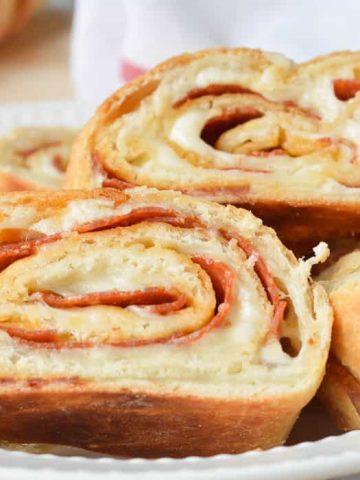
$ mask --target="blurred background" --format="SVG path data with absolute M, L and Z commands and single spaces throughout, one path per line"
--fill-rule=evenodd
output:
M 16 10 L 24 5 L 18 5 L 12 0 L 0 0 L 0 102 L 15 101 L 26 101 L 56 99 L 70 99 L 74 93 L 71 82 L 69 67 L 69 57 L 73 7 L 73 2 L 69 0 L 35 2 L 34 9 L 28 8 L 29 17 Z M 17 26 L 16 16 L 20 17 L 20 22 Z
M 333 50 L 360 49 L 360 37 L 358 33 L 360 14 L 360 0 L 304 0 L 300 2 L 295 0 L 15 0 L 0 0 L 0 102 L 77 99 L 96 105 L 121 84 L 170 56 L 183 52 L 214 46 L 250 46 L 283 53 L 298 62 Z

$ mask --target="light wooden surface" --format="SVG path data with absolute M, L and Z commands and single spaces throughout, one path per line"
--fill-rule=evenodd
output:
M 70 78 L 68 61 L 69 57 L 69 44 L 71 25 L 71 13 L 66 11 L 48 7 L 37 15 L 17 36 L 0 45 L 0 103 L 12 101 L 29 101 L 59 99 L 68 99 L 72 97 L 72 90 Z

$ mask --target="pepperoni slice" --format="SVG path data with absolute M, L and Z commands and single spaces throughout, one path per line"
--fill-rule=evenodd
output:
M 250 191 L 250 184 L 245 184 L 241 186 L 233 186 L 221 187 L 223 186 L 209 187 L 205 186 L 194 189 L 182 189 L 181 191 L 182 193 L 198 197 L 204 197 L 206 198 L 218 194 L 222 196 L 237 196 L 242 195 Z
M 228 171 L 235 170 L 247 172 L 255 173 L 259 173 L 268 174 L 273 172 L 269 169 L 263 169 L 265 168 L 260 169 L 257 169 L 241 166 L 233 166 L 229 167 L 225 167 L 217 168 L 217 170 Z
M 198 340 L 215 328 L 218 328 L 224 326 L 228 320 L 229 313 L 234 300 L 236 279 L 235 273 L 224 263 L 215 261 L 206 257 L 198 256 L 191 259 L 202 267 L 207 273 L 211 279 L 216 296 L 217 302 L 217 312 L 210 322 L 199 330 L 187 335 L 172 339 L 170 343 L 189 343 Z
M 186 296 L 175 289 L 167 289 L 160 287 L 154 287 L 149 289 L 126 292 L 115 290 L 103 292 L 97 292 L 67 297 L 51 292 L 36 292 L 36 296 L 43 302 L 54 308 L 65 308 L 84 307 L 92 305 L 112 305 L 122 307 L 137 305 L 161 315 L 184 308 L 188 302 Z M 203 268 L 210 277 L 216 295 L 217 305 L 217 312 L 207 325 L 194 332 L 178 332 L 165 339 L 133 340 L 115 343 L 119 346 L 134 346 L 161 342 L 166 343 L 188 343 L 199 339 L 213 329 L 225 325 L 234 299 L 235 292 L 236 276 L 232 269 L 225 264 L 203 256 L 196 256 L 191 259 Z M 90 222 L 77 228 L 78 233 L 84 232 L 95 231 L 107 228 L 132 225 L 145 220 L 163 221 L 173 225 L 186 228 L 191 227 L 204 226 L 199 220 L 193 217 L 181 217 L 175 210 L 158 207 L 141 207 L 126 214 Z M 244 251 L 247 257 L 255 256 L 254 269 L 260 279 L 270 301 L 274 307 L 273 317 L 270 326 L 270 335 L 278 337 L 287 302 L 281 299 L 281 292 L 265 262 L 248 240 L 237 234 L 219 231 L 227 240 L 235 239 L 240 248 Z M 16 260 L 35 253 L 37 246 L 63 238 L 60 233 L 52 236 L 37 238 L 17 244 L 3 245 L 0 249 L 0 266 L 7 265 Z M 51 347 L 51 342 L 57 343 L 56 349 L 59 345 L 68 346 L 89 346 L 89 343 L 72 342 L 67 338 L 53 331 L 39 331 L 27 332 L 22 329 L 3 326 L 10 335 L 29 341 L 43 343 Z
M 4 228 L 0 230 L 0 250 L 3 245 L 10 244 L 17 244 L 26 241 L 37 240 L 44 237 L 44 234 L 38 232 L 30 229 L 16 228 Z
M 261 158 L 267 158 L 270 156 L 280 156 L 287 155 L 286 151 L 284 149 L 280 148 L 273 148 L 275 149 L 265 150 L 255 150 L 248 154 L 251 156 Z
M 333 81 L 333 86 L 335 95 L 339 100 L 343 101 L 347 101 L 355 97 L 355 96 L 360 90 L 360 80 L 352 79 L 337 79 Z
M 181 217 L 173 210 L 160 207 L 142 207 L 131 211 L 129 213 L 97 220 L 83 224 L 74 229 L 80 233 L 85 233 L 123 226 L 129 226 L 144 221 L 162 222 L 183 228 L 187 228 L 204 227 L 201 221 L 194 217 Z M 18 259 L 34 254 L 38 246 L 58 240 L 62 237 L 61 233 L 49 236 L 28 230 L 6 229 L 0 232 L 0 241 L 16 240 L 22 238 L 30 237 L 30 240 L 14 243 L 10 243 L 0 246 L 0 271 L 2 270 Z
M 316 113 L 310 110 L 300 106 L 299 104 L 292 100 L 287 100 L 282 102 L 282 104 L 286 107 L 295 108 L 304 114 L 312 118 L 319 120 L 321 120 L 321 116 Z
M 52 161 L 53 166 L 61 173 L 65 173 L 66 169 L 66 166 L 64 165 L 63 158 L 58 154 L 57 154 L 53 156 Z
M 37 292 L 34 296 L 50 306 L 57 308 L 66 308 L 83 307 L 93 305 L 114 305 L 123 307 L 135 304 L 149 309 L 153 312 L 161 315 L 184 308 L 188 302 L 186 296 L 175 289 L 167 289 L 158 287 L 130 292 L 123 292 L 114 290 L 106 292 L 99 292 L 67 297 L 51 292 Z M 189 333 L 179 331 L 167 338 L 141 340 L 141 339 L 113 342 L 109 344 L 116 346 L 123 347 L 140 346 L 158 343 L 188 343 L 198 340 L 215 328 L 225 326 L 234 298 L 236 275 L 225 263 L 215 261 L 206 257 L 198 256 L 191 259 L 198 264 L 208 273 L 215 291 L 217 302 L 217 311 L 213 318 L 203 327 L 197 331 Z M 29 331 L 20 328 L 1 325 L 0 329 L 5 330 L 11 336 L 30 342 L 38 343 L 47 348 L 59 348 L 63 347 L 74 348 L 83 348 L 91 346 L 93 342 L 74 342 L 68 339 L 66 334 L 61 334 L 53 330 L 37 331 Z
M 24 340 L 27 342 L 37 343 L 49 345 L 60 341 L 64 342 L 68 336 L 59 334 L 56 330 L 27 330 L 17 327 L 10 326 L 4 325 L 0 325 L 0 330 L 6 331 L 11 337 L 15 337 L 19 339 Z
M 59 294 L 52 292 L 36 292 L 34 298 L 41 301 L 54 308 L 65 308 L 83 307 L 101 305 L 111 305 L 124 308 L 133 305 L 137 305 L 141 307 L 148 306 L 150 311 L 164 315 L 173 311 L 177 311 L 186 306 L 188 300 L 185 294 L 179 292 L 173 288 L 168 289 L 161 287 L 153 287 L 142 290 L 126 291 L 113 290 L 101 292 L 95 292 L 84 294 L 65 297 Z
M 27 242 L 19 245 L 14 244 L 2 246 L 0 250 L 0 271 L 5 269 L 12 263 L 19 259 L 26 257 L 34 253 L 34 247 L 29 243 L 31 242 Z
M 133 184 L 120 180 L 114 177 L 110 177 L 112 178 L 107 178 L 103 181 L 102 186 L 102 187 L 107 188 L 115 188 L 119 190 L 124 190 L 129 188 L 133 188 L 134 186 Z
M 106 169 L 101 161 L 100 157 L 98 152 L 93 152 L 91 156 L 93 170 L 104 178 L 102 183 L 102 187 L 107 188 L 114 188 L 120 190 L 124 190 L 129 188 L 133 188 L 135 185 L 125 181 L 118 179 L 110 174 Z
M 222 232 L 225 238 L 229 239 L 235 239 L 240 247 L 245 253 L 248 258 L 253 255 L 255 258 L 254 269 L 258 276 L 267 294 L 269 301 L 273 304 L 274 308 L 273 316 L 271 321 L 269 334 L 279 338 L 281 322 L 283 321 L 284 315 L 287 305 L 287 301 L 281 299 L 281 292 L 276 283 L 273 276 L 267 266 L 263 258 L 256 251 L 248 240 L 234 232 L 229 234 L 226 232 Z
M 191 100 L 205 96 L 209 95 L 214 96 L 219 96 L 225 94 L 252 94 L 257 95 L 262 97 L 262 95 L 246 87 L 236 84 L 211 84 L 207 86 L 191 89 L 185 96 L 173 103 L 173 107 L 177 108 L 183 105 L 186 101 Z
M 270 323 L 269 333 L 268 334 L 268 338 L 273 338 L 271 337 L 279 338 L 280 336 L 281 323 L 283 322 L 284 318 L 285 311 L 287 307 L 287 301 L 283 300 L 280 300 L 273 304 L 274 306 L 274 310 L 272 319 Z
M 50 142 L 45 142 L 34 147 L 28 149 L 20 150 L 16 151 L 15 153 L 25 159 L 41 150 L 47 149 L 60 146 L 62 142 L 60 141 L 52 141 Z
M 0 272 L 8 266 L 15 261 L 19 259 L 24 258 L 35 253 L 38 246 L 56 241 L 63 237 L 61 234 L 56 234 L 48 236 L 42 235 L 38 237 L 37 232 L 34 232 L 34 240 L 25 241 L 20 243 L 13 243 L 7 244 L 0 246 Z
M 214 146 L 221 135 L 228 130 L 254 119 L 260 118 L 264 115 L 254 108 L 245 106 L 243 107 L 236 107 L 227 109 L 220 115 L 209 119 L 204 126 L 201 133 L 201 139 L 211 146 Z
M 161 222 L 170 224 L 177 227 L 186 228 L 204 227 L 204 225 L 198 218 L 192 217 L 180 217 L 175 210 L 158 207 L 143 207 L 141 208 L 135 209 L 126 214 L 93 221 L 82 225 L 76 229 L 80 233 L 90 232 L 123 226 L 130 226 L 143 221 L 152 222 Z
M 176 219 L 177 214 L 174 210 L 161 207 L 143 207 L 132 210 L 128 213 L 106 218 L 83 224 L 75 229 L 80 233 L 91 232 L 111 228 L 129 226 L 144 221 L 163 218 L 166 219 Z

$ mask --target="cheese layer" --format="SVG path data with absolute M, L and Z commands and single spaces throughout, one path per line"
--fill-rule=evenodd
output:
M 272 199 L 306 203 L 311 199 L 322 203 L 332 201 L 336 202 L 359 201 L 358 188 L 360 184 L 359 149 L 360 117 L 360 99 L 356 85 L 360 64 L 360 53 L 336 53 L 298 66 L 282 56 L 248 49 L 219 50 L 215 49 L 173 59 L 148 73 L 143 79 L 132 82 L 118 91 L 99 110 L 83 131 L 73 161 L 74 165 L 86 158 L 88 162 L 95 157 L 101 166 L 103 175 L 95 167 L 85 181 L 75 175 L 69 178 L 69 186 L 86 185 L 101 186 L 108 176 L 137 185 L 147 185 L 162 189 L 172 188 L 223 202 L 240 203 L 248 198 Z
M 0 352 L 2 377 L 31 378 L 78 377 L 108 383 L 150 389 L 162 388 L 164 392 L 181 391 L 191 393 L 194 385 L 202 394 L 235 396 L 314 390 L 321 379 L 329 344 L 331 316 L 327 299 L 321 287 L 308 283 L 311 264 L 326 257 L 326 250 L 319 248 L 316 259 L 300 263 L 283 246 L 273 232 L 247 211 L 204 202 L 175 193 L 139 188 L 122 193 L 112 190 L 89 192 L 60 192 L 51 196 L 24 194 L 4 195 L 0 200 L 0 258 L 22 245 L 33 245 L 31 252 L 5 266 L 0 274 Z M 95 304 L 71 307 L 52 305 L 45 295 L 53 294 L 58 299 L 70 299 L 96 293 L 145 291 L 152 288 L 161 288 L 179 292 L 187 301 L 178 308 L 162 313 L 148 305 Z M 205 259 L 218 270 L 223 265 L 232 286 L 227 302 L 211 269 L 197 259 Z M 117 226 L 115 221 L 140 210 L 168 212 L 162 217 L 144 218 L 126 226 Z M 274 335 L 275 290 L 286 304 L 285 316 Z M 196 337 L 227 306 L 226 321 Z M 263 261 L 274 283 L 270 290 L 259 272 L 259 258 Z M 193 226 L 174 222 L 171 212 L 176 212 L 176 219 L 197 219 Z M 64 343 L 55 349 L 51 339 L 54 331 Z M 193 334 L 193 339 L 177 342 L 167 340 Z M 102 230 L 81 233 L 84 225 L 95 230 L 101 226 Z M 243 239 L 243 245 L 236 240 L 236 235 Z M 133 344 L 121 343 L 125 339 Z

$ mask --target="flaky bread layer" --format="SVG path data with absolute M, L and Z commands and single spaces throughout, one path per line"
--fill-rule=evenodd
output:
M 200 228 L 189 229 L 144 222 L 127 228 L 82 234 L 69 234 L 62 240 L 40 246 L 37 254 L 20 260 L 7 267 L 1 274 L 2 284 L 0 293 L 4 302 L 2 321 L 12 318 L 29 328 L 65 329 L 63 333 L 72 331 L 78 341 L 104 340 L 102 330 L 114 324 L 113 307 L 86 307 L 88 322 L 83 322 L 81 310 L 54 308 L 32 301 L 32 293 L 48 289 L 61 295 L 77 294 L 109 288 L 148 288 L 151 281 L 173 283 L 172 275 L 178 276 L 177 286 L 201 291 L 188 272 L 182 281 L 177 256 L 166 254 L 168 248 L 188 257 L 207 254 L 217 261 L 231 265 L 238 279 L 235 302 L 229 314 L 230 326 L 210 332 L 203 338 L 188 345 L 148 345 L 140 348 L 145 353 L 139 357 L 137 348 L 115 348 L 108 346 L 101 349 L 37 350 L 15 342 L 3 331 L 2 372 L 11 377 L 21 370 L 25 376 L 46 377 L 67 375 L 115 380 L 120 384 L 146 384 L 148 388 L 156 388 L 159 378 L 167 379 L 162 388 L 171 392 L 180 389 L 188 393 L 201 377 L 199 388 L 204 394 L 221 395 L 214 383 L 219 382 L 228 396 L 249 395 L 263 395 L 267 390 L 280 392 L 304 389 L 313 392 L 320 380 L 328 348 L 331 313 L 323 289 L 317 285 L 309 285 L 308 277 L 311 263 L 297 262 L 277 239 L 273 230 L 262 226 L 260 221 L 244 210 L 203 202 L 171 192 L 159 192 L 141 188 L 124 193 L 101 192 L 98 197 L 89 191 L 89 199 L 76 199 L 86 196 L 85 192 L 57 194 L 47 201 L 38 197 L 32 206 L 27 193 L 3 197 L 0 210 L 9 212 L 2 224 L 9 229 L 20 225 L 38 233 L 55 235 L 58 231 L 71 230 L 80 220 L 85 223 L 130 210 L 135 207 L 153 205 L 173 209 L 185 216 L 190 214 L 207 225 L 208 230 Z M 279 339 L 263 343 L 271 318 L 272 309 L 261 284 L 253 272 L 255 257 L 246 261 L 234 243 L 221 241 L 214 229 L 239 232 L 251 241 L 257 252 L 263 257 L 289 302 L 287 320 L 282 326 L 282 334 L 299 350 L 293 358 L 283 350 Z M 161 260 L 167 271 L 145 268 L 135 265 L 145 253 L 151 258 Z M 142 336 L 161 326 L 162 319 L 147 313 L 146 318 L 152 322 L 143 333 L 135 331 Z M 139 312 L 124 310 L 124 320 L 131 326 Z M 135 272 L 125 275 L 127 286 L 119 274 L 128 264 Z M 52 209 L 56 198 L 62 198 L 62 207 L 52 215 Z M 175 311 L 167 322 L 187 321 Z M 115 259 L 114 248 L 127 253 Z M 39 318 L 46 319 L 49 314 L 50 323 L 37 324 Z M 167 368 L 158 370 L 160 358 Z M 67 204 L 64 198 L 76 197 Z M 275 381 L 279 373 L 283 381 Z M 126 201 L 114 204 L 121 197 Z M 14 209 L 14 197 L 18 206 Z M 156 374 L 157 381 L 150 380 Z
M 31 443 L 62 443 L 120 455 L 161 456 L 208 455 L 269 447 L 283 442 L 301 409 L 314 395 L 322 379 L 329 347 L 332 314 L 324 289 L 309 279 L 312 265 L 327 258 L 327 247 L 321 244 L 315 251 L 315 258 L 300 262 L 281 243 L 274 232 L 248 211 L 203 201 L 177 193 L 140 187 L 127 190 L 65 191 L 52 194 L 24 192 L 4 195 L 0 198 L 0 386 L 0 439 L 10 442 Z

